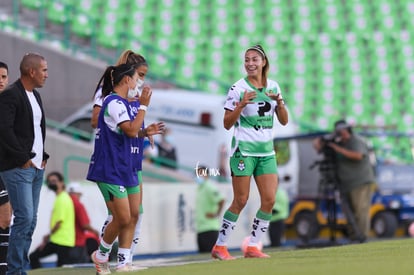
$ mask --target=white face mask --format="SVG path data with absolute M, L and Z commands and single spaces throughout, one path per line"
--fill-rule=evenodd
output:
M 130 98 L 134 98 L 138 95 L 139 91 L 138 86 L 137 84 L 134 89 L 129 88 L 128 90 L 128 94 L 127 97 Z
M 139 78 L 138 77 L 137 84 L 138 89 L 139 89 L 143 86 L 144 82 L 144 80 L 143 80 Z

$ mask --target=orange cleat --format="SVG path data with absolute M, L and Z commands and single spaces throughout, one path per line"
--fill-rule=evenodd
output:
M 211 253 L 212 257 L 212 258 L 222 260 L 231 260 L 236 259 L 232 256 L 231 256 L 227 249 L 227 246 L 223 246 L 215 245 L 213 248 Z
M 96 257 L 96 255 L 97 251 L 94 251 L 91 256 L 91 258 L 94 264 L 95 264 L 96 274 L 97 275 L 106 275 L 111 274 L 110 268 L 109 267 L 109 263 L 107 262 L 100 262 Z
M 245 252 L 244 253 L 244 257 L 247 258 L 270 258 L 270 256 L 269 255 L 264 253 L 261 251 L 255 246 L 248 246 Z

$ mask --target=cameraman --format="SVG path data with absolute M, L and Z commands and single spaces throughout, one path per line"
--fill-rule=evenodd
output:
M 353 134 L 351 126 L 344 120 L 340 120 L 334 123 L 336 140 L 325 144 L 335 151 L 336 155 L 336 173 L 342 200 L 347 200 L 352 213 L 344 212 L 349 222 L 353 217 L 349 216 L 353 214 L 355 218 L 356 224 L 363 236 L 359 236 L 351 226 L 349 234 L 350 240 L 364 242 L 368 235 L 370 228 L 370 220 L 369 213 L 371 202 L 373 186 L 375 180 L 374 171 L 369 158 L 369 149 L 367 144 L 360 136 Z M 315 149 L 319 152 L 323 149 L 323 141 L 318 137 L 313 144 Z

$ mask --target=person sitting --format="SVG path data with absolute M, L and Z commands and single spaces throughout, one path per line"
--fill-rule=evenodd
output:
M 69 255 L 71 254 L 71 250 L 75 245 L 75 212 L 72 200 L 67 192 L 66 192 L 63 175 L 58 172 L 52 172 L 47 175 L 46 181 L 48 188 L 53 191 L 56 195 L 51 217 L 50 226 L 50 233 L 43 237 L 43 242 L 29 255 L 31 268 L 34 269 L 41 267 L 40 259 L 56 253 L 58 258 L 57 263 L 58 267 L 66 264 L 70 264 L 74 263 L 72 258 Z

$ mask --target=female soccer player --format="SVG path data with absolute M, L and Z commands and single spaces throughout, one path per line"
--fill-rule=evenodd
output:
M 108 259 L 113 242 L 118 236 L 119 242 L 117 271 L 129 271 L 132 267 L 127 264 L 129 259 L 132 240 L 138 217 L 139 205 L 139 193 L 137 173 L 134 161 L 140 151 L 135 141 L 141 129 L 147 107 L 150 101 L 152 90 L 148 87 L 144 88 L 140 97 L 140 105 L 136 115 L 132 112 L 128 99 L 128 94 L 134 93 L 138 88 L 138 75 L 135 66 L 123 64 L 118 66 L 111 66 L 107 68 L 99 83 L 103 82 L 102 93 L 104 99 L 98 119 L 97 129 L 95 137 L 95 145 L 88 173 L 87 179 L 96 182 L 105 200 L 106 205 L 112 214 L 113 219 L 107 226 L 101 239 L 99 248 L 92 256 L 98 274 L 110 274 Z
M 232 150 L 230 160 L 230 166 L 232 175 L 233 201 L 225 213 L 217 241 L 212 250 L 212 257 L 222 260 L 229 260 L 234 259 L 227 250 L 227 241 L 235 227 L 239 215 L 246 204 L 249 196 L 251 175 L 254 177 L 259 192 L 261 203 L 260 208 L 257 212 L 252 224 L 252 229 L 248 246 L 244 253 L 245 258 L 265 258 L 270 257 L 258 248 L 258 243 L 267 230 L 271 216 L 278 184 L 277 167 L 272 136 L 274 113 L 282 125 L 286 125 L 288 121 L 288 114 L 284 104 L 279 86 L 276 82 L 267 78 L 269 67 L 269 61 L 263 49 L 259 44 L 246 49 L 244 64 L 247 76 L 236 82 L 230 89 L 225 103 L 224 126 L 228 131 L 234 125 L 234 133 L 232 141 Z

